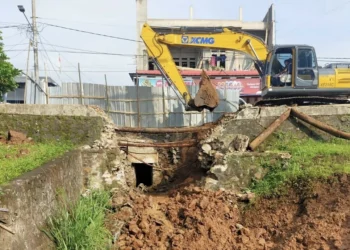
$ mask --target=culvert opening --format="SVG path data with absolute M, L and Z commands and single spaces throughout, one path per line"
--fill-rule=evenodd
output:
M 153 182 L 153 167 L 143 163 L 132 163 L 133 166 L 135 170 L 136 182 L 136 187 L 138 187 L 141 183 L 146 186 L 152 186 Z

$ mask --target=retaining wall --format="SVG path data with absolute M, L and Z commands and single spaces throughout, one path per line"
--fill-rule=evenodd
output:
M 76 144 L 89 144 L 100 137 L 103 126 L 103 114 L 99 113 L 98 109 L 82 105 L 23 105 L 19 104 L 12 105 L 0 105 L 0 131 L 4 132 L 10 129 L 26 133 L 28 137 L 32 137 L 36 141 L 68 140 Z
M 19 177 L 8 184 L 1 186 L 0 205 L 1 208 L 7 208 L 10 212 L 0 212 L 0 219 L 7 223 L 6 226 L 12 230 L 14 235 L 0 228 L 0 248 L 5 250 L 16 249 L 41 250 L 53 249 L 53 244 L 41 229 L 45 228 L 45 224 L 48 217 L 54 215 L 58 203 L 57 194 L 62 193 L 66 195 L 67 199 L 73 203 L 78 199 L 83 189 L 83 182 L 82 159 L 80 151 L 74 151 L 68 153 L 62 157 L 40 167 Z

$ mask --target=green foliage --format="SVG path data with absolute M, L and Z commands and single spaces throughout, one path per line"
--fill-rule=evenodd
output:
M 112 238 L 110 232 L 105 228 L 104 224 L 106 208 L 108 207 L 110 197 L 108 192 L 102 191 L 94 191 L 86 197 L 82 197 L 75 206 L 69 206 L 67 199 L 63 199 L 60 209 L 57 215 L 49 220 L 49 229 L 47 233 L 50 238 L 55 242 L 58 250 L 107 250 Z
M 263 180 L 254 183 L 252 188 L 255 193 L 264 196 L 269 196 L 282 195 L 287 193 L 289 188 L 293 187 L 301 189 L 305 189 L 310 188 L 313 180 L 325 179 L 335 174 L 341 173 L 350 174 L 350 144 L 347 140 L 336 139 L 327 142 L 325 141 L 317 141 L 310 139 L 305 140 L 289 140 L 288 143 L 280 143 L 276 145 L 278 151 L 289 152 L 292 156 L 290 160 L 265 161 L 262 165 L 270 170 Z
M 17 69 L 8 61 L 9 59 L 3 50 L 3 45 L 2 41 L 1 32 L 0 33 L 0 101 L 2 101 L 2 98 L 3 94 L 8 93 L 6 92 L 13 91 L 16 87 L 17 89 L 17 84 L 14 79 L 15 76 L 19 75 L 21 71 Z
M 50 160 L 55 158 L 63 154 L 74 147 L 69 143 L 60 142 L 50 143 L 42 143 L 28 144 L 12 145 L 0 144 L 0 184 L 8 182 L 24 173 L 29 171 L 42 165 Z

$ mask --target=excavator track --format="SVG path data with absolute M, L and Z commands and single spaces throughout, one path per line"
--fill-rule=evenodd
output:
M 322 105 L 339 104 L 343 104 L 350 103 L 350 99 L 342 98 L 331 97 L 313 96 L 308 97 L 302 96 L 298 96 L 300 97 L 292 97 L 278 98 L 261 100 L 255 103 L 254 106 L 270 106 L 291 105 L 297 105 L 301 106 L 306 105 Z

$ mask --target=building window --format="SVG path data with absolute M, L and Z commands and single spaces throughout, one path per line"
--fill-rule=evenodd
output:
M 155 70 L 155 66 L 153 62 L 151 61 L 149 61 L 148 65 L 148 69 L 151 70 Z
M 220 57 L 219 55 L 218 59 L 220 62 L 220 68 L 226 69 L 226 55 L 224 54 L 220 54 Z
M 212 54 L 213 53 L 226 53 L 226 50 L 210 50 Z
M 180 62 L 179 58 L 173 58 L 174 61 L 176 66 L 179 66 L 180 64 L 179 60 Z

